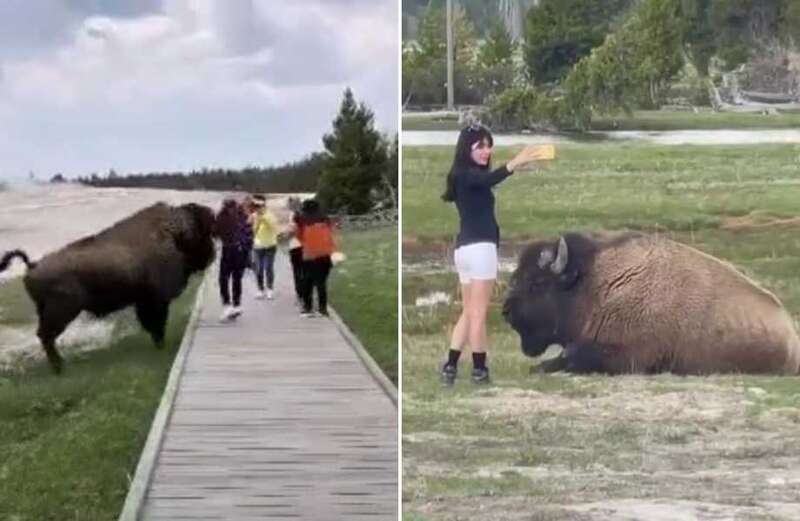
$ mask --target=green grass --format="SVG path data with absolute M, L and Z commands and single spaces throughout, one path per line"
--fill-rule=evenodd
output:
M 438 199 L 452 155 L 452 147 L 406 147 L 403 151 L 403 217 L 404 263 L 402 304 L 404 481 L 403 486 L 404 515 L 433 520 L 460 518 L 479 506 L 487 519 L 536 519 L 571 503 L 617 499 L 709 501 L 731 506 L 772 501 L 800 502 L 800 491 L 793 488 L 751 487 L 755 479 L 792 464 L 800 438 L 800 380 L 791 377 L 745 376 L 676 377 L 671 375 L 614 377 L 529 374 L 534 362 L 521 354 L 518 337 L 503 321 L 499 310 L 509 273 L 502 272 L 488 319 L 493 386 L 478 389 L 468 381 L 469 357 L 454 388 L 442 389 L 437 377 L 450 328 L 460 312 L 458 286 L 447 250 L 457 229 L 456 209 Z M 777 294 L 797 321 L 800 312 L 800 145 L 712 146 L 669 147 L 628 144 L 583 144 L 558 147 L 557 160 L 535 172 L 519 172 L 495 189 L 504 252 L 511 256 L 527 241 L 570 231 L 630 228 L 662 233 L 726 260 Z M 433 292 L 443 292 L 452 300 L 432 306 L 417 306 L 417 299 Z M 515 149 L 498 148 L 495 163 L 510 158 Z
M 421 131 L 454 130 L 460 130 L 462 126 L 459 122 L 457 117 L 434 117 L 418 115 L 414 116 L 402 115 L 402 131 Z
M 750 113 L 716 112 L 706 109 L 698 113 L 675 111 L 635 111 L 630 117 L 623 114 L 616 117 L 597 117 L 593 120 L 590 130 L 604 131 L 611 130 L 630 130 L 653 131 L 696 129 L 700 130 L 733 129 L 779 129 L 800 127 L 800 112 L 787 112 L 776 115 L 766 115 Z M 407 116 L 402 116 L 402 127 L 403 131 L 460 130 L 461 126 L 456 118 L 450 117 L 445 118 L 417 116 Z
M 636 111 L 630 116 L 621 116 L 614 118 L 595 118 L 590 126 L 592 130 L 631 130 L 654 131 L 693 129 L 702 130 L 729 129 L 773 129 L 796 128 L 800 127 L 800 114 L 794 113 L 781 113 L 777 115 L 765 115 L 754 113 L 714 112 L 707 109 L 698 113 L 675 111 Z
M 66 358 L 64 374 L 54 376 L 44 361 L 22 371 L 0 375 L 0 513 L 0 519 L 20 521 L 105 520 L 115 519 L 120 511 L 171 366 L 189 317 L 200 278 L 194 278 L 185 292 L 171 306 L 164 350 L 155 350 L 148 335 L 137 327 L 134 334 L 116 334 L 109 347 Z M 30 303 L 20 296 L 18 280 L 0 287 L 0 302 L 4 308 L 10 303 L 15 314 L 9 319 L 5 314 L 1 326 L 34 323 Z M 19 303 L 27 312 L 15 309 Z M 131 331 L 128 327 L 119 327 L 119 331 Z
M 557 159 L 539 170 L 518 172 L 496 189 L 498 218 L 505 238 L 523 239 L 575 228 L 586 229 L 632 227 L 689 232 L 718 227 L 726 216 L 742 216 L 759 209 L 768 218 L 794 216 L 800 187 L 800 145 L 708 146 L 667 146 L 624 144 L 595 144 L 591 145 L 562 145 L 557 148 Z M 403 151 L 404 239 L 443 240 L 451 237 L 457 225 L 454 207 L 439 200 L 452 156 L 452 147 L 405 147 Z M 493 162 L 499 165 L 508 160 L 518 148 L 497 148 Z
M 371 230 L 345 233 L 341 239 L 340 249 L 347 255 L 347 260 L 333 270 L 330 283 L 330 299 L 337 312 L 358 337 L 383 371 L 396 385 L 398 372 L 397 333 L 397 232 L 395 227 L 385 227 Z

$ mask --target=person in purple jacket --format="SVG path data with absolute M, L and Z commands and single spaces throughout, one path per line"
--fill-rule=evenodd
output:
M 499 228 L 495 215 L 495 198 L 492 191 L 493 187 L 512 175 L 516 168 L 536 160 L 550 158 L 542 147 L 534 145 L 528 146 L 502 167 L 494 170 L 490 168 L 493 143 L 493 137 L 488 129 L 479 125 L 471 125 L 460 132 L 451 169 L 447 177 L 446 189 L 442 197 L 443 201 L 455 203 L 459 215 L 460 229 L 457 237 L 454 258 L 462 293 L 462 312 L 453 329 L 448 357 L 441 371 L 442 382 L 451 386 L 455 381 L 457 373 L 457 364 L 463 347 L 468 344 L 472 350 L 473 364 L 472 379 L 474 383 L 489 383 L 489 371 L 486 365 L 487 340 L 486 329 L 486 318 L 498 270 L 498 258 L 497 251 L 500 235 Z
M 248 216 L 243 207 L 233 199 L 226 199 L 215 219 L 215 234 L 220 238 L 222 245 L 218 282 L 224 309 L 220 320 L 232 320 L 241 314 L 242 277 L 248 260 L 252 243 L 252 228 L 248 222 Z

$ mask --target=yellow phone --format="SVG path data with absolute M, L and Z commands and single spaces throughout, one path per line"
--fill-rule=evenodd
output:
M 555 146 L 552 144 L 544 144 L 537 146 L 537 149 L 541 154 L 539 158 L 541 160 L 550 160 L 555 158 Z
M 518 168 L 519 171 L 524 172 L 536 170 L 542 166 L 540 161 L 551 160 L 555 158 L 555 146 L 552 144 L 543 144 L 541 145 L 534 145 L 539 157 L 534 161 L 523 165 Z

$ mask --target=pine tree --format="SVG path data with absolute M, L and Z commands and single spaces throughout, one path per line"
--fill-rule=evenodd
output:
M 389 152 L 386 169 L 384 173 L 383 186 L 383 194 L 384 206 L 388 206 L 393 208 L 397 208 L 398 202 L 399 159 L 399 135 L 396 133 L 394 139 L 389 148 Z
M 479 61 L 482 66 L 486 68 L 512 63 L 514 50 L 515 45 L 505 26 L 500 19 L 496 19 L 492 25 L 489 33 L 479 52 Z
M 525 60 L 530 77 L 538 84 L 561 81 L 578 61 L 589 55 L 592 49 L 602 44 L 607 34 L 612 31 L 618 17 L 638 0 L 605 0 L 601 2 L 596 0 L 542 0 L 527 12 L 525 20 L 525 44 L 524 48 Z
M 446 99 L 447 68 L 446 63 L 446 10 L 434 2 L 426 9 L 418 30 L 416 45 L 410 48 L 403 56 L 403 98 L 419 105 L 435 105 L 444 103 Z M 458 2 L 453 11 L 454 49 L 454 86 L 456 103 L 470 103 L 474 97 L 470 83 L 473 78 L 474 59 L 477 40 L 475 28 Z
M 711 23 L 710 10 L 711 0 L 682 0 L 683 17 L 685 21 L 684 47 L 701 77 L 707 77 L 709 73 L 709 65 L 711 58 L 717 51 L 714 38 L 714 29 Z
M 333 122 L 333 131 L 323 136 L 323 142 L 326 152 L 318 187 L 317 197 L 329 211 L 357 214 L 367 213 L 372 208 L 381 190 L 381 185 L 388 161 L 386 143 L 381 134 L 374 128 L 372 112 L 363 102 L 359 104 L 355 101 L 351 88 L 346 88 L 339 113 Z

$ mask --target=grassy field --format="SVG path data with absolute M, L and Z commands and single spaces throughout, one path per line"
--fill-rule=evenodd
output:
M 800 378 L 740 376 L 678 377 L 531 375 L 528 370 L 537 362 L 521 355 L 518 338 L 502 321 L 498 311 L 509 272 L 503 272 L 490 314 L 490 359 L 494 385 L 478 389 L 464 377 L 451 389 L 443 389 L 437 380 L 450 326 L 458 312 L 457 282 L 449 267 L 449 244 L 456 228 L 455 210 L 438 199 L 453 149 L 428 147 L 403 149 L 403 505 L 405 521 L 473 519 L 477 511 L 484 520 L 749 519 L 800 519 Z M 729 261 L 777 294 L 797 320 L 800 314 L 800 145 L 729 147 L 669 147 L 605 144 L 560 146 L 557 160 L 538 171 L 519 172 L 496 189 L 499 219 L 504 239 L 501 251 L 512 263 L 521 243 L 571 230 L 630 228 L 662 233 Z M 512 149 L 498 149 L 496 163 L 511 157 Z
M 647 131 L 692 129 L 694 130 L 731 129 L 771 129 L 794 128 L 800 127 L 800 113 L 781 113 L 777 115 L 765 115 L 754 113 L 714 112 L 707 110 L 698 113 L 671 111 L 636 111 L 631 117 L 623 116 L 612 118 L 596 118 L 591 125 L 592 130 L 640 130 Z
M 346 262 L 334 268 L 330 283 L 330 298 L 333 306 L 358 337 L 387 376 L 397 385 L 398 370 L 397 335 L 397 230 L 391 227 L 358 232 L 350 232 L 343 235 L 340 248 L 347 256 Z
M 765 115 L 750 113 L 716 113 L 708 110 L 697 113 L 672 111 L 635 111 L 631 117 L 622 115 L 614 118 L 600 117 L 595 118 L 591 125 L 591 130 L 636 130 L 649 131 L 694 129 L 701 130 L 724 129 L 776 129 L 800 127 L 800 113 L 783 113 L 776 115 Z M 407 131 L 416 130 L 459 130 L 460 126 L 456 118 L 434 118 L 415 116 L 402 116 L 402 129 Z
M 111 342 L 108 347 L 68 356 L 62 376 L 54 376 L 44 361 L 28 364 L 0 374 L 0 519 L 18 521 L 115 520 L 124 501 L 136 465 L 192 307 L 199 281 L 196 277 L 181 297 L 172 303 L 166 337 L 166 349 L 156 350 L 147 334 L 132 323 L 134 318 L 126 313 L 116 318 Z M 35 328 L 35 313 L 18 279 L 0 284 L 0 328 L 28 328 L 31 337 Z
M 418 114 L 411 115 L 403 114 L 401 120 L 402 130 L 407 131 L 447 130 L 460 130 L 461 127 L 456 116 L 434 117 Z

